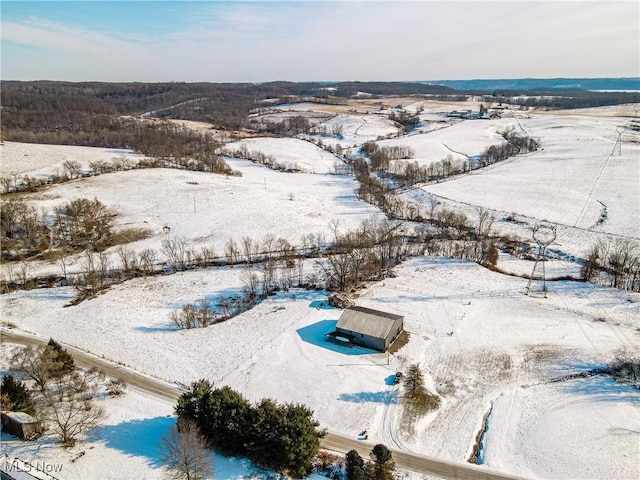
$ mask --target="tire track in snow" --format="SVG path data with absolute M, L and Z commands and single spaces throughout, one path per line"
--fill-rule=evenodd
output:
M 479 468 L 465 463 L 438 459 L 408 452 L 394 450 L 394 458 L 398 467 L 420 473 L 446 478 L 465 480 L 518 480 L 522 477 L 484 468 Z M 108 376 L 124 378 L 130 386 L 144 393 L 173 403 L 179 398 L 182 389 L 152 377 L 136 372 L 132 369 L 101 358 L 91 353 L 63 344 L 65 348 L 71 350 L 78 364 L 84 368 L 96 367 L 103 370 Z M 343 454 L 353 449 L 359 451 L 363 456 L 367 456 L 373 445 L 359 441 L 340 435 L 329 433 L 321 441 L 321 448 Z M 14 343 L 39 347 L 47 344 L 46 339 L 16 331 L 12 331 L 2 328 L 0 331 L 2 343 Z

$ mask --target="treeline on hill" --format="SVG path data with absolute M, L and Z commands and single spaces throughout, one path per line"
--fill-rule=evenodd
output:
M 489 95 L 485 92 L 468 92 L 473 95 L 481 96 L 481 101 L 489 103 L 496 102 L 529 107 L 544 107 L 552 109 L 570 109 L 596 107 L 640 102 L 640 93 L 636 92 L 613 91 L 605 92 L 576 89 L 563 89 L 556 89 L 514 90 L 494 91 Z
M 226 454 L 246 456 L 259 465 L 300 479 L 310 473 L 313 460 L 318 451 L 320 439 L 325 435 L 324 431 L 318 429 L 319 424 L 313 417 L 313 412 L 302 404 L 279 404 L 271 399 L 263 399 L 253 405 L 239 393 L 228 387 L 216 388 L 205 379 L 192 383 L 192 387 L 179 398 L 175 411 L 180 421 L 190 421 L 195 424 L 210 446 Z
M 360 150 L 362 154 L 369 158 L 369 164 L 361 158 L 351 159 L 351 166 L 357 179 L 361 185 L 359 191 L 363 193 L 365 200 L 371 203 L 369 199 L 371 195 L 379 197 L 390 191 L 389 185 L 378 177 L 374 176 L 371 172 L 378 172 L 392 177 L 398 186 L 408 187 L 418 183 L 438 180 L 487 166 L 519 154 L 535 151 L 540 147 L 539 141 L 526 135 L 522 135 L 514 129 L 508 129 L 499 133 L 504 137 L 505 143 L 490 146 L 480 155 L 474 158 L 456 162 L 450 155 L 439 161 L 422 167 L 418 162 L 398 161 L 411 159 L 415 153 L 411 148 L 402 146 L 380 147 L 377 143 L 369 141 L 364 144 Z M 381 205 L 382 199 L 374 204 Z
M 141 122 L 130 119 L 114 119 L 110 122 L 113 130 L 101 129 L 90 133 L 79 131 L 74 134 L 67 131 L 60 137 L 43 135 L 43 138 L 65 140 L 71 144 L 83 144 L 127 148 L 147 157 L 135 162 L 124 156 L 113 158 L 111 162 L 100 160 L 90 162 L 89 169 L 83 169 L 80 163 L 74 160 L 65 161 L 61 170 L 46 178 L 24 175 L 0 176 L 0 186 L 2 194 L 21 191 L 34 191 L 46 184 L 62 183 L 81 176 L 90 176 L 125 170 L 145 168 L 170 168 L 209 172 L 219 174 L 239 176 L 241 173 L 232 169 L 224 160 L 218 151 L 221 144 L 211 134 L 198 132 L 188 128 L 157 120 Z M 20 141 L 27 141 L 37 137 L 29 132 L 28 137 Z
M 248 113 L 264 99 L 295 100 L 296 96 L 323 102 L 338 102 L 362 92 L 375 96 L 392 95 L 429 95 L 434 98 L 466 100 L 466 95 L 445 86 L 406 82 L 342 82 L 329 84 L 312 83 L 272 82 L 258 85 L 245 83 L 109 83 L 94 82 L 78 83 L 43 81 L 28 82 L 4 81 L 0 87 L 3 114 L 1 120 L 2 139 L 21 142 L 67 144 L 119 148 L 131 148 L 130 122 L 122 122 L 120 115 L 145 115 L 149 117 L 195 120 L 211 123 L 214 127 L 224 129 L 238 129 L 246 127 Z M 500 101 L 531 106 L 544 106 L 556 108 L 573 108 L 635 102 L 640 101 L 638 93 L 618 92 L 597 92 L 564 89 L 548 91 L 469 92 L 476 95 L 486 95 L 486 101 Z M 406 129 L 411 129 L 412 118 L 398 118 Z

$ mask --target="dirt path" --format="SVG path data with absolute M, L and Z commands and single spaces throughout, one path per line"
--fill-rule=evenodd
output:
M 462 480 L 515 480 L 521 478 L 465 463 L 447 461 L 391 449 L 396 464 L 399 468 L 443 478 Z M 78 349 L 63 344 L 63 346 L 73 354 L 77 365 L 84 368 L 94 367 L 103 370 L 107 376 L 121 378 L 125 380 L 130 387 L 172 403 L 176 401 L 181 393 L 180 387 L 141 374 L 119 365 Z M 361 456 L 368 458 L 373 444 L 330 433 L 322 439 L 321 448 L 343 454 L 353 449 L 357 450 Z M 5 343 L 13 343 L 35 347 L 45 346 L 49 340 L 27 334 L 2 328 L 0 332 L 0 342 Z

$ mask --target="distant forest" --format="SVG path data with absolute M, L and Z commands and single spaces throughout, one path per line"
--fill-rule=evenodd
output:
M 502 91 L 474 91 L 454 90 L 446 86 L 406 82 L 358 82 L 312 83 L 274 82 L 261 84 L 241 83 L 112 83 L 90 82 L 78 83 L 43 81 L 24 82 L 16 81 L 3 81 L 0 90 L 2 112 L 0 123 L 3 140 L 33 143 L 48 143 L 136 149 L 139 142 L 139 129 L 132 128 L 132 120 L 125 117 L 144 115 L 151 118 L 167 118 L 204 121 L 219 129 L 236 130 L 248 127 L 247 116 L 252 109 L 264 105 L 263 100 L 272 99 L 277 102 L 310 101 L 329 103 L 342 103 L 362 91 L 373 96 L 412 95 L 434 99 L 463 100 L 469 95 L 481 96 L 486 101 L 494 101 L 552 108 L 572 108 L 640 102 L 639 93 L 617 92 L 595 92 L 577 89 L 514 90 Z

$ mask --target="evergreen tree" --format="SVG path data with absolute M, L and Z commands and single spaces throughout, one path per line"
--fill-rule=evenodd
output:
M 368 480 L 367 471 L 365 466 L 365 462 L 356 450 L 350 450 L 346 455 L 346 480 Z
M 395 468 L 395 463 L 389 450 L 384 444 L 378 444 L 373 447 L 370 455 L 372 462 L 370 466 L 370 473 L 369 478 L 372 480 L 392 480 Z
M 211 429 L 207 425 L 208 408 L 207 404 L 212 393 L 213 386 L 208 380 L 202 379 L 192 383 L 190 389 L 184 393 L 178 398 L 178 402 L 175 408 L 175 413 L 180 419 L 191 420 L 198 426 L 203 434 L 208 437 Z
M 245 445 L 251 435 L 249 422 L 251 415 L 251 405 L 241 394 L 226 386 L 220 389 L 215 389 L 212 393 L 207 405 L 207 418 L 208 437 L 212 445 L 227 453 L 236 454 L 243 454 L 246 449 Z
M 44 354 L 50 356 L 50 358 L 53 362 L 50 368 L 49 373 L 51 377 L 58 377 L 72 372 L 75 368 L 75 363 L 72 355 L 51 337 L 44 352 Z
M 303 405 L 295 404 L 280 405 L 270 399 L 264 399 L 253 408 L 252 432 L 251 441 L 247 446 L 251 458 L 258 463 L 273 470 L 285 472 L 294 477 L 302 477 L 310 473 L 312 461 L 319 449 L 319 440 L 325 433 L 317 430 L 318 424 L 312 417 L 314 413 Z
M 228 387 L 213 389 L 211 383 L 204 379 L 193 383 L 190 389 L 179 398 L 175 411 L 180 420 L 192 420 L 210 444 L 226 453 L 247 456 L 257 464 L 296 477 L 302 477 L 310 473 L 312 461 L 319 449 L 319 440 L 326 432 L 317 429 L 319 423 L 313 419 L 313 412 L 303 405 L 290 404 L 281 405 L 270 399 L 265 399 L 253 406 L 241 395 Z
M 7 410 L 19 412 L 24 412 L 30 414 L 34 414 L 34 408 L 31 400 L 31 396 L 24 383 L 24 382 L 15 380 L 13 376 L 9 374 L 2 379 L 1 392 L 1 406 L 2 410 Z
M 424 391 L 424 378 L 418 364 L 413 364 L 409 366 L 407 371 L 404 377 L 404 385 L 408 392 L 410 397 L 413 398 L 416 394 Z
M 213 446 L 231 454 L 245 454 L 245 445 L 249 434 L 247 426 L 250 419 L 250 404 L 243 396 L 226 386 L 220 389 L 214 389 L 211 383 L 205 379 L 193 383 L 189 391 L 185 392 L 179 399 L 175 411 L 179 418 L 190 419 L 198 426 L 201 432 Z

